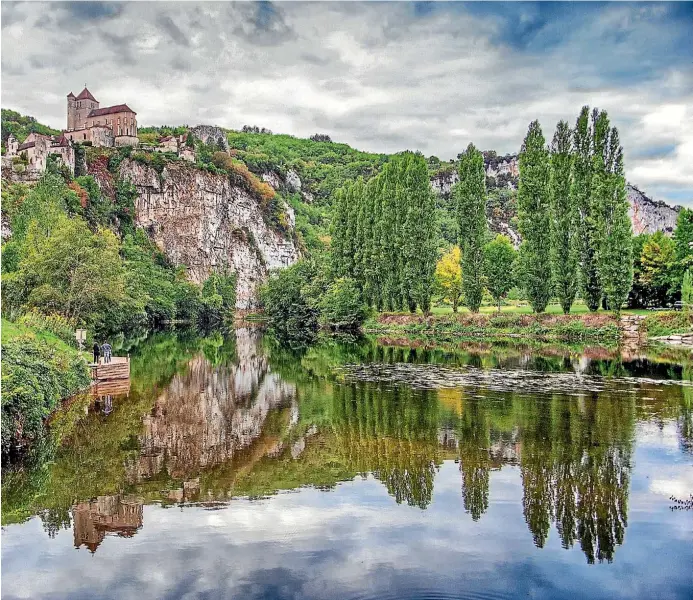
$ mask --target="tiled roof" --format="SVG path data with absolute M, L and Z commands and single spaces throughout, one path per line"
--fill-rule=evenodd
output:
M 54 145 L 61 146 L 69 146 L 69 142 L 67 138 L 66 138 L 64 134 L 62 134 L 57 138 L 56 139 L 55 138 Z
M 173 139 L 175 139 L 171 136 L 164 136 L 166 137 L 162 137 L 159 141 L 161 143 L 169 141 Z
M 33 147 L 35 147 L 35 142 L 26 142 L 20 145 L 19 144 L 18 150 L 21 150 L 19 151 Z
M 67 97 L 69 98 L 73 98 L 74 99 L 75 97 L 73 93 L 71 92 L 70 92 Z
M 79 100 L 91 100 L 95 102 L 97 102 L 97 101 L 93 96 L 89 90 L 85 87 L 82 91 L 77 97 L 76 99 Z
M 123 112 L 128 112 L 133 114 L 137 114 L 125 104 L 122 104 L 109 107 L 94 109 L 90 112 L 87 118 Z

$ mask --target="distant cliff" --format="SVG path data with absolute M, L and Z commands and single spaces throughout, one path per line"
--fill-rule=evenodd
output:
M 136 204 L 136 222 L 145 229 L 158 246 L 174 264 L 186 266 L 189 279 L 198 283 L 203 282 L 213 270 L 227 266 L 238 274 L 237 295 L 237 308 L 241 310 L 255 308 L 257 287 L 266 277 L 270 269 L 290 265 L 298 259 L 299 253 L 291 232 L 285 233 L 269 226 L 259 200 L 244 187 L 232 184 L 229 176 L 207 172 L 183 161 L 167 163 L 161 174 L 154 168 L 126 158 L 119 167 L 119 176 L 135 185 L 138 193 Z M 293 211 L 286 206 L 290 227 L 293 227 Z
M 681 206 L 671 206 L 661 201 L 654 201 L 633 185 L 626 184 L 627 196 L 630 207 L 629 213 L 631 218 L 634 234 L 661 232 L 672 235 Z M 495 152 L 484 152 L 484 158 L 487 183 L 494 187 L 517 190 L 519 171 L 519 161 L 517 155 L 496 156 Z M 506 212 L 500 215 L 490 210 L 487 215 L 492 232 L 506 233 L 515 243 L 519 242 L 519 234 L 513 227 L 510 219 L 515 216 L 514 212 Z M 446 197 L 451 193 L 452 187 L 458 180 L 456 165 L 446 165 L 446 169 L 431 177 L 431 185 L 436 192 Z

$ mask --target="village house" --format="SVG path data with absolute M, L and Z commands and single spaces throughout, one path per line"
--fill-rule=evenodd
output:
M 24 142 L 20 144 L 14 135 L 10 134 L 7 141 L 7 157 L 25 157 L 27 169 L 41 172 L 45 170 L 49 155 L 57 155 L 61 163 L 67 166 L 74 173 L 75 158 L 74 149 L 68 138 L 63 134 L 56 136 L 45 135 L 32 132 L 27 137 Z

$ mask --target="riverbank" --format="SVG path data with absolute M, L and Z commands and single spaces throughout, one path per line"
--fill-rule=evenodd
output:
M 544 341 L 589 342 L 612 344 L 618 343 L 621 337 L 621 332 L 618 319 L 612 314 L 606 313 L 563 315 L 548 314 L 536 315 L 502 313 L 498 314 L 468 313 L 424 316 L 413 314 L 391 313 L 382 313 L 364 323 L 363 329 L 366 333 L 395 335 L 410 334 L 433 336 L 442 338 L 451 337 L 489 338 L 501 337 L 508 338 L 531 338 Z
M 2 424 L 1 428 L 3 461 L 12 456 L 22 452 L 43 435 L 44 421 L 57 407 L 62 400 L 89 386 L 91 382 L 89 370 L 85 356 L 54 333 L 43 329 L 39 329 L 2 319 Z

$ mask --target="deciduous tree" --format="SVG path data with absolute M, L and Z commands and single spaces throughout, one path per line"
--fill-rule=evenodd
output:
M 542 131 L 538 121 L 530 123 L 528 132 L 523 143 L 519 158 L 520 181 L 518 192 L 518 212 L 520 233 L 523 237 L 520 255 L 523 284 L 534 312 L 540 313 L 544 311 L 549 301 L 551 292 L 551 271 L 550 254 L 551 238 L 550 225 L 549 156 Z
M 510 240 L 507 236 L 499 234 L 490 242 L 484 247 L 485 261 L 485 271 L 486 287 L 494 299 L 500 312 L 502 300 L 514 285 L 514 264 L 516 257 L 516 252 Z
M 483 154 L 470 143 L 466 150 L 460 157 L 459 172 L 459 180 L 454 189 L 457 202 L 457 213 L 464 304 L 473 312 L 478 312 L 482 301 L 483 293 L 483 274 L 484 254 L 483 249 L 487 234 L 485 176 Z

